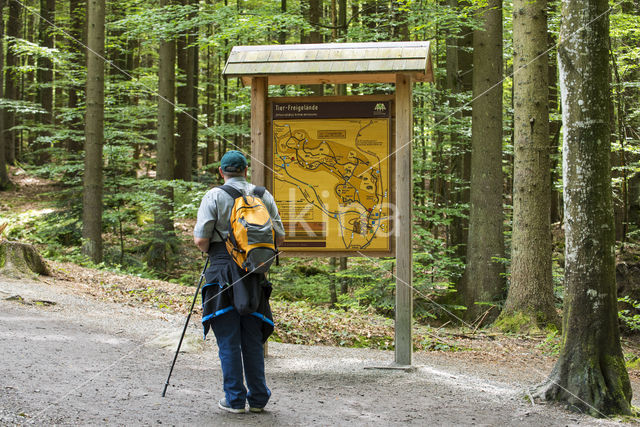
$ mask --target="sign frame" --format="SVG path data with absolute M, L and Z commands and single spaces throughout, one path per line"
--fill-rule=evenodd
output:
M 317 96 L 295 97 L 268 97 L 266 108 L 266 122 L 265 185 L 270 192 L 274 193 L 273 152 L 273 103 L 324 103 L 367 102 L 388 102 L 390 107 L 389 112 L 389 156 L 386 160 L 388 167 L 388 196 L 387 203 L 394 208 L 396 201 L 396 163 L 395 154 L 396 144 L 395 95 L 352 95 L 350 96 Z M 394 233 L 387 236 L 389 250 L 363 250 L 357 249 L 335 250 L 306 250 L 300 247 L 282 248 L 282 255 L 286 257 L 351 257 L 355 256 L 380 257 L 395 257 L 395 242 Z M 392 208 L 389 214 L 389 224 L 390 230 L 394 230 L 395 224 L 395 216 Z

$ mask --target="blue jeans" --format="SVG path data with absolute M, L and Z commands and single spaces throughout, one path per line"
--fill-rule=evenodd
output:
M 244 408 L 246 399 L 250 407 L 261 408 L 267 404 L 271 393 L 266 384 L 264 365 L 264 358 L 262 338 L 262 320 L 252 315 L 241 315 L 234 309 L 215 318 L 212 327 L 217 340 L 223 376 L 223 387 L 228 404 L 233 408 Z M 243 368 L 248 392 L 244 385 L 243 376 Z

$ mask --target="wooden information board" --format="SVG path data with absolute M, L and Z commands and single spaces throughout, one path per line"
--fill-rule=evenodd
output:
M 391 184 L 392 110 L 392 102 L 388 99 L 348 100 L 332 101 L 329 97 L 316 102 L 298 98 L 294 101 L 272 99 L 270 105 L 272 152 L 272 190 L 282 218 L 287 238 L 283 251 L 352 254 L 373 252 L 391 254 L 390 233 L 392 229 Z

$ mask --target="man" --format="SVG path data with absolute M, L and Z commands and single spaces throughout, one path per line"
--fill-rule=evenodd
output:
M 241 315 L 225 297 L 245 276 L 239 279 L 238 271 L 223 242 L 229 234 L 229 222 L 234 199 L 223 189 L 217 187 L 208 191 L 203 198 L 198 212 L 196 225 L 194 229 L 194 242 L 201 251 L 209 253 L 210 265 L 206 273 L 206 284 L 203 290 L 203 302 L 212 299 L 206 291 L 213 289 L 217 292 L 213 295 L 224 302 L 215 301 L 216 307 L 205 317 L 203 312 L 203 323 L 206 335 L 209 326 L 213 329 L 218 345 L 223 377 L 224 396 L 217 405 L 223 410 L 234 413 L 244 413 L 246 401 L 251 412 L 261 412 L 267 403 L 271 394 L 266 384 L 264 369 L 263 330 L 264 316 L 260 317 L 249 314 Z M 247 160 L 241 152 L 232 149 L 222 157 L 219 172 L 224 180 L 226 186 L 230 186 L 244 194 L 249 195 L 253 194 L 255 186 L 246 181 L 247 171 Z M 284 229 L 273 196 L 266 190 L 261 197 L 272 220 L 278 246 L 284 243 Z M 264 282 L 264 275 L 254 274 L 250 276 Z M 246 380 L 246 389 L 243 380 L 243 373 Z

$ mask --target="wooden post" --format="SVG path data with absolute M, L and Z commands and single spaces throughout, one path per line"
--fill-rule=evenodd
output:
M 263 77 L 253 77 L 251 83 L 251 182 L 255 185 L 262 186 L 266 186 L 266 170 L 265 166 L 266 162 L 266 114 L 268 91 L 268 85 L 267 78 Z M 264 356 L 268 357 L 268 342 L 265 342 L 263 350 Z
M 267 77 L 253 77 L 251 85 L 251 182 L 256 185 L 265 186 L 266 182 L 265 174 L 266 152 L 266 111 L 268 90 Z
M 413 316 L 412 283 L 412 141 L 413 116 L 412 99 L 412 80 L 410 75 L 402 74 L 396 74 L 396 149 L 395 158 L 396 180 L 396 205 L 395 226 L 396 262 L 397 266 L 396 275 L 395 337 L 395 364 L 404 366 L 412 364 L 412 320 Z

